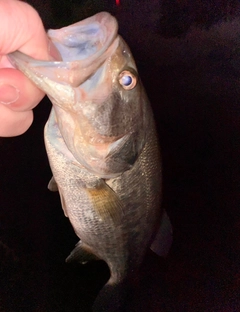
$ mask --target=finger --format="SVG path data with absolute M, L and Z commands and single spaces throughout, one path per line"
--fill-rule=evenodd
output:
M 5 106 L 0 104 L 0 136 L 3 137 L 17 136 L 23 133 L 29 128 L 32 123 L 33 119 L 33 113 L 32 111 L 20 112 L 15 112 Z
M 3 104 L 13 111 L 25 111 L 30 110 L 36 106 L 41 100 L 44 96 L 44 93 L 40 90 L 27 78 L 22 73 L 15 69 L 9 68 L 2 68 L 0 71 L 0 103 Z
M 35 58 L 40 59 L 49 59 L 48 52 L 48 39 L 42 23 L 41 19 L 35 9 L 26 3 L 22 1 L 12 0 L 1 0 L 0 20 L 2 27 L 0 27 L 0 50 L 2 55 L 18 50 Z

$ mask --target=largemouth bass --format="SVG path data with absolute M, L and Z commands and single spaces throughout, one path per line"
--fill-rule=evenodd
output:
M 9 56 L 13 64 L 48 95 L 53 105 L 51 113 L 44 132 L 46 148 L 53 176 L 49 184 L 49 189 L 59 191 L 62 207 L 80 241 L 67 259 L 69 261 L 76 259 L 82 263 L 95 259 L 102 259 L 109 265 L 111 277 L 98 296 L 94 306 L 96 311 L 117 311 L 121 304 L 123 291 L 127 281 L 139 268 L 149 246 L 160 255 L 165 255 L 170 247 L 171 239 L 171 227 L 168 219 L 161 208 L 161 163 L 158 143 L 152 110 L 138 74 L 134 60 L 127 45 L 117 33 L 118 29 L 117 20 L 105 11 L 80 22 L 58 30 L 49 30 L 48 35 L 59 51 L 63 61 L 38 61 L 17 51 Z

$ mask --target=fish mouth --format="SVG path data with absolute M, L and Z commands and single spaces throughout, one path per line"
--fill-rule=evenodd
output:
M 37 60 L 18 51 L 9 54 L 8 57 L 13 66 L 21 70 L 47 94 L 51 95 L 48 89 L 45 85 L 40 83 L 39 79 L 48 79 L 63 85 L 69 85 L 76 88 L 86 81 L 90 76 L 94 74 L 101 65 L 105 62 L 108 57 L 112 55 L 117 48 L 119 39 L 117 34 L 118 26 L 116 19 L 107 12 L 102 12 L 84 20 L 69 26 L 60 29 L 48 31 L 48 36 L 58 50 L 62 58 L 62 61 L 43 61 Z
M 84 60 L 88 59 L 86 65 L 100 56 L 111 45 L 117 34 L 118 27 L 116 21 L 109 13 L 105 12 L 101 12 L 91 17 L 67 27 L 61 29 L 55 30 L 50 29 L 48 32 L 48 36 L 55 45 L 60 53 L 62 57 L 63 61 Z

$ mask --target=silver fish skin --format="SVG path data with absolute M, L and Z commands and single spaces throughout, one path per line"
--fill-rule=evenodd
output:
M 49 30 L 48 35 L 57 48 L 63 61 L 38 61 L 19 52 L 12 53 L 9 57 L 12 63 L 49 96 L 53 107 L 44 132 L 46 148 L 53 176 L 49 184 L 50 190 L 59 190 L 63 211 L 69 219 L 80 241 L 67 259 L 67 262 L 77 258 L 82 263 L 95 259 L 102 259 L 108 264 L 111 275 L 109 280 L 96 299 L 95 311 L 117 311 L 118 299 L 114 302 L 114 309 L 111 303 L 111 289 L 115 290 L 127 280 L 141 265 L 147 249 L 153 242 L 153 249 L 159 254 L 166 254 L 171 244 L 171 225 L 164 226 L 166 235 L 159 235 L 159 224 L 164 213 L 161 209 L 161 163 L 157 136 L 151 107 L 139 77 L 135 63 L 128 46 L 118 34 L 118 27 L 116 19 L 106 12 L 101 12 L 85 20 L 58 30 Z M 153 241 L 157 233 L 158 241 Z M 165 246 L 161 251 L 161 244 Z

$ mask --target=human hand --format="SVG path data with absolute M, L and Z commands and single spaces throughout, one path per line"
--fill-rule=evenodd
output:
M 37 59 L 47 60 L 57 58 L 58 54 L 56 48 L 52 45 L 47 36 L 40 18 L 37 12 L 29 4 L 16 0 L 0 0 L 0 19 L 1 23 L 0 32 L 0 136 L 14 136 L 19 135 L 26 131 L 30 126 L 33 120 L 33 114 L 32 109 L 40 102 L 44 95 L 44 93 L 34 86 L 32 82 L 19 71 L 12 66 L 8 60 L 6 55 L 14 51 L 18 50 Z

